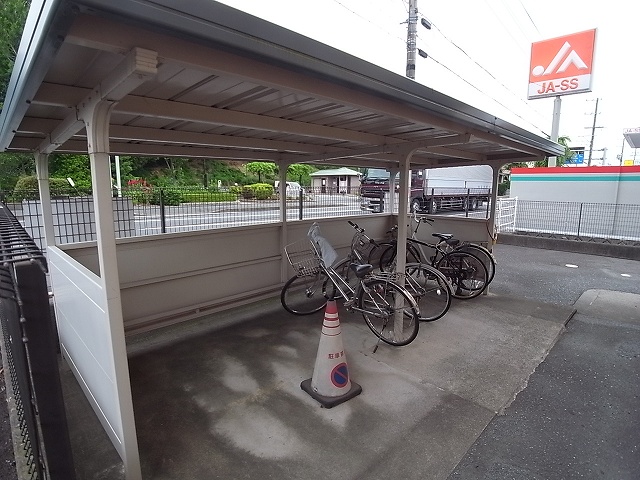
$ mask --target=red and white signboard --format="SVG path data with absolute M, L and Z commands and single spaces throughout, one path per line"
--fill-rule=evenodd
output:
M 528 99 L 532 99 L 571 94 L 587 92 L 591 91 L 593 62 L 595 46 L 596 29 L 594 29 L 532 44 L 529 76 Z

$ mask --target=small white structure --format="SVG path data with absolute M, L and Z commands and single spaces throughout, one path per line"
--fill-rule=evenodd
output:
M 331 193 L 354 194 L 358 193 L 360 185 L 360 173 L 347 167 L 341 167 L 343 168 L 320 170 L 310 174 L 313 189 L 317 192 L 322 193 Z

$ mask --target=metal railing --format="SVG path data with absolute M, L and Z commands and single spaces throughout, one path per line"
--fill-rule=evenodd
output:
M 280 222 L 281 217 L 281 201 L 277 192 L 263 199 L 246 195 L 190 188 L 162 188 L 150 189 L 123 189 L 113 200 L 115 233 L 117 238 L 232 227 Z M 293 221 L 361 214 L 359 188 L 304 188 L 298 195 L 287 197 L 285 202 L 287 221 Z M 54 233 L 57 244 L 61 244 L 94 240 L 96 236 L 92 197 L 88 194 L 75 196 L 59 196 L 51 199 L 54 218 Z M 9 195 L 0 193 L 0 198 L 5 198 L 9 207 L 39 246 L 43 248 L 41 209 L 37 191 L 24 192 L 13 192 Z
M 15 452 L 22 452 L 24 458 L 16 458 L 20 478 L 28 477 L 33 480 L 74 480 L 75 474 L 57 360 L 57 345 L 54 325 L 50 315 L 49 299 L 45 276 L 46 262 L 43 255 L 7 208 L 0 203 L 0 321 L 3 349 L 9 369 L 9 386 L 16 414 L 20 440 Z
M 243 226 L 279 222 L 282 215 L 280 210 L 281 202 L 277 194 L 264 198 L 246 198 L 239 194 L 190 188 L 158 188 L 144 190 L 136 188 L 122 190 L 121 194 L 113 199 L 115 233 L 117 238 Z M 573 237 L 578 240 L 613 241 L 628 243 L 638 242 L 640 238 L 640 205 L 624 205 L 572 202 L 536 201 L 499 198 L 496 207 L 496 228 L 498 232 L 524 232 L 536 235 Z M 360 208 L 362 203 L 371 199 L 361 197 L 359 188 L 306 188 L 298 194 L 285 199 L 287 221 L 352 216 L 365 214 L 390 213 L 388 192 L 378 209 L 368 210 Z M 52 198 L 56 244 L 95 240 L 95 222 L 91 195 Z M 7 204 L 40 248 L 44 248 L 39 200 L 21 200 Z M 484 205 L 475 211 L 443 210 L 437 214 L 484 218 L 488 218 L 490 205 Z M 18 195 L 18 198 L 37 198 L 37 192 Z M 396 193 L 395 210 L 398 204 Z
M 532 235 L 558 237 L 583 241 L 606 242 L 640 246 L 640 205 L 624 204 L 611 204 L 575 202 L 536 201 L 530 200 L 508 199 L 499 199 L 498 210 L 505 212 L 511 207 L 513 212 L 513 223 L 504 225 L 502 232 L 526 233 Z M 500 204 L 506 207 L 501 209 Z

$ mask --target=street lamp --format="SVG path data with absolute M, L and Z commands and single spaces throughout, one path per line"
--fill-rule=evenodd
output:
M 417 50 L 417 51 L 420 57 L 421 56 L 423 58 L 428 58 L 428 54 L 424 51 L 420 49 Z
M 421 25 L 426 28 L 426 29 L 431 30 L 432 26 L 430 22 L 425 18 L 423 18 L 425 17 L 421 18 Z

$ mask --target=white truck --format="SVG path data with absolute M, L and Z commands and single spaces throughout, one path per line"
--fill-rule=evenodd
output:
M 490 199 L 493 178 L 492 167 L 485 165 L 437 168 L 420 170 L 411 170 L 411 185 L 409 202 L 411 211 L 428 213 L 433 214 L 442 209 L 474 210 Z M 383 169 L 367 169 L 361 180 L 360 189 L 362 200 L 360 209 L 374 211 L 383 211 L 382 203 L 385 193 L 389 191 L 389 172 Z M 395 189 L 398 190 L 398 179 L 396 175 Z

